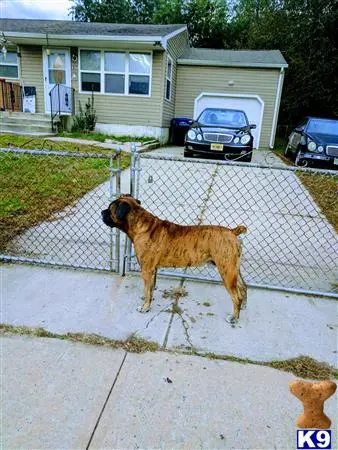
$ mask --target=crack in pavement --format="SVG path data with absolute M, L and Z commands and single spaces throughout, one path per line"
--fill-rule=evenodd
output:
M 86 447 L 86 450 L 88 450 L 90 446 L 102 416 L 107 404 L 112 392 L 114 388 L 121 371 L 128 353 L 129 352 L 125 352 L 125 354 L 123 358 L 120 366 L 108 394 L 98 418 Z
M 172 314 L 165 337 L 162 348 L 165 349 L 167 345 L 168 339 L 175 313 L 179 315 L 181 319 L 184 330 L 185 337 L 192 351 L 195 352 L 196 350 L 192 342 L 188 331 L 189 327 L 187 320 L 183 316 L 183 312 L 179 312 L 179 308 L 176 308 L 176 312 L 172 312 Z M 197 225 L 201 225 L 203 221 L 203 217 L 206 210 L 208 201 L 209 201 L 215 179 L 218 172 L 218 165 L 216 165 L 214 170 L 211 175 L 210 184 L 208 188 L 206 193 L 206 197 L 202 201 L 200 208 L 200 213 L 197 218 Z M 173 308 L 174 305 L 178 306 L 179 297 L 178 296 L 172 304 Z M 180 281 L 180 288 L 182 288 L 184 284 L 184 277 Z M 182 273 L 186 273 L 187 269 L 186 267 Z
M 202 202 L 201 209 L 200 213 L 197 219 L 197 225 L 201 225 L 203 221 L 203 217 L 205 212 L 207 208 L 207 204 L 210 198 L 210 196 L 212 192 L 213 185 L 215 181 L 216 175 L 217 175 L 219 166 L 217 164 L 212 174 L 211 175 L 211 179 L 210 184 L 207 191 L 206 196 L 203 200 Z
M 152 321 L 156 319 L 154 318 L 156 318 L 163 312 L 168 308 L 167 305 L 164 307 L 158 312 L 151 317 L 146 324 L 145 329 L 147 329 L 151 322 L 154 322 Z

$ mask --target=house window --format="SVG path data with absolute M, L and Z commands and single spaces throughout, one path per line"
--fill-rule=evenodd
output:
M 91 91 L 110 94 L 131 95 L 150 95 L 150 78 L 151 74 L 152 58 L 150 53 L 136 53 L 109 51 L 80 50 L 80 75 L 81 91 L 86 92 L 91 92 Z
M 101 51 L 95 51 L 81 50 L 80 53 L 81 89 L 83 91 L 88 91 L 101 92 Z
M 141 54 L 129 53 L 129 94 L 149 95 L 150 81 L 151 58 L 151 54 Z
M 18 67 L 18 60 L 17 53 L 12 51 L 8 51 L 5 58 L 4 55 L 1 51 L 0 54 L 0 77 L 9 78 L 14 78 L 18 79 L 19 78 Z
M 172 82 L 172 78 L 173 62 L 172 58 L 168 55 L 167 56 L 166 78 L 166 91 L 165 96 L 166 100 L 170 101 L 171 100 Z
M 104 84 L 106 93 L 113 93 L 124 94 L 125 90 L 125 53 L 111 52 L 104 52 Z

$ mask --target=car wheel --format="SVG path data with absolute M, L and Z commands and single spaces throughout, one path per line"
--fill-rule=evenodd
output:
M 252 152 L 251 152 L 245 156 L 239 159 L 241 160 L 238 161 L 245 162 L 251 162 L 252 158 Z
M 193 156 L 193 152 L 192 152 L 188 150 L 184 150 L 184 157 L 191 157 Z
M 284 156 L 288 158 L 291 157 L 291 153 L 289 143 L 288 143 L 284 151 Z
M 307 166 L 307 161 L 303 159 L 302 161 L 301 156 L 301 150 L 299 147 L 296 153 L 295 159 L 294 161 L 296 166 L 304 167 Z

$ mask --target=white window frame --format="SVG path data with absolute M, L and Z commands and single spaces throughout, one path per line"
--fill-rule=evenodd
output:
M 101 86 L 103 86 L 102 92 L 100 92 L 104 94 L 113 95 L 124 96 L 126 92 L 127 79 L 126 70 L 127 72 L 128 62 L 128 57 L 126 53 L 127 52 L 122 51 L 112 50 L 104 50 L 102 51 L 101 60 L 101 66 L 103 69 L 103 73 L 101 77 Z M 113 71 L 105 71 L 104 64 L 104 56 L 105 52 L 110 53 L 123 53 L 125 56 L 125 67 L 124 72 Z M 106 73 L 108 75 L 124 75 L 124 93 L 115 93 L 105 92 L 105 77 Z M 102 80 L 103 77 L 103 82 Z
M 122 51 L 118 49 L 102 49 L 84 48 L 80 47 L 82 48 L 78 48 L 78 90 L 80 94 L 87 94 L 92 92 L 90 91 L 83 91 L 81 85 L 81 73 L 100 73 L 100 80 L 101 88 L 100 92 L 94 91 L 94 95 L 111 96 L 136 97 L 145 98 L 151 97 L 152 91 L 152 81 L 153 59 L 153 51 L 135 51 L 131 50 L 127 51 Z M 146 74 L 134 73 L 129 71 L 129 54 L 146 54 L 150 55 L 151 61 L 150 69 L 150 73 Z M 117 53 L 123 53 L 126 55 L 125 62 L 125 72 L 112 72 L 104 70 L 104 52 Z M 91 51 L 96 52 L 101 52 L 101 71 L 87 70 L 81 70 L 81 50 Z M 137 75 L 141 76 L 143 75 L 149 77 L 149 93 L 145 95 L 141 94 L 129 94 L 129 75 Z M 125 76 L 125 86 L 124 93 L 105 93 L 105 74 L 120 74 Z
M 8 79 L 11 80 L 19 80 L 20 78 L 20 67 L 19 58 L 18 54 L 16 50 L 8 50 L 7 53 L 15 53 L 17 58 L 16 60 L 16 64 L 3 62 L 0 62 L 0 66 L 16 66 L 17 68 L 18 76 L 16 77 L 9 77 L 1 75 L 0 74 L 0 78 L 2 78 L 6 80 Z
M 170 102 L 172 101 L 172 87 L 173 69 L 173 61 L 172 57 L 168 54 L 167 53 L 166 68 L 165 87 L 165 91 L 164 96 L 165 94 L 165 100 L 166 100 Z M 167 84 L 168 80 L 170 84 L 169 97 L 168 99 L 167 97 Z M 169 61 L 171 64 L 171 72 L 169 77 L 168 73 Z

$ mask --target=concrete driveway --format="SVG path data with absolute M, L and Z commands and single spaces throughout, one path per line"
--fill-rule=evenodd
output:
M 330 292 L 337 281 L 338 253 L 337 235 L 293 171 L 283 170 L 284 164 L 272 152 L 254 151 L 253 163 L 271 166 L 267 168 L 239 165 L 221 165 L 209 160 L 196 160 L 196 164 L 184 159 L 180 161 L 149 159 L 149 155 L 175 157 L 183 156 L 183 149 L 179 147 L 164 147 L 141 156 L 141 165 L 139 195 L 143 206 L 162 218 L 180 223 L 192 224 L 199 223 L 210 223 L 233 227 L 241 223 L 248 227 L 248 234 L 243 236 L 244 248 L 243 264 L 245 277 L 251 285 L 271 285 L 319 291 Z M 115 178 L 111 187 L 108 181 L 89 192 L 75 204 L 56 214 L 48 220 L 18 236 L 9 246 L 8 253 L 77 267 L 112 268 L 110 244 L 115 241 L 115 235 L 101 222 L 100 211 L 108 205 L 111 190 L 116 191 Z M 219 275 L 214 268 L 208 266 L 201 269 L 189 269 L 188 273 L 206 278 L 219 280 Z M 122 173 L 122 192 L 130 192 L 130 169 Z
M 183 149 L 179 147 L 165 147 L 155 151 L 151 155 L 168 157 L 169 159 L 148 159 L 149 154 L 141 158 L 140 188 L 139 196 L 144 206 L 160 217 L 180 223 L 191 224 L 199 223 L 208 224 L 212 223 L 232 227 L 244 223 L 248 228 L 248 234 L 243 236 L 244 248 L 244 272 L 249 282 L 253 284 L 273 285 L 330 292 L 337 279 L 338 256 L 338 242 L 336 233 L 297 176 L 291 171 L 271 152 L 256 151 L 253 155 L 253 163 L 270 166 L 266 168 L 241 165 L 220 165 L 209 161 L 198 159 L 196 164 L 183 160 L 178 162 L 169 158 L 183 156 Z M 218 273 L 211 267 L 200 269 L 189 269 L 188 273 L 213 279 L 219 279 Z

